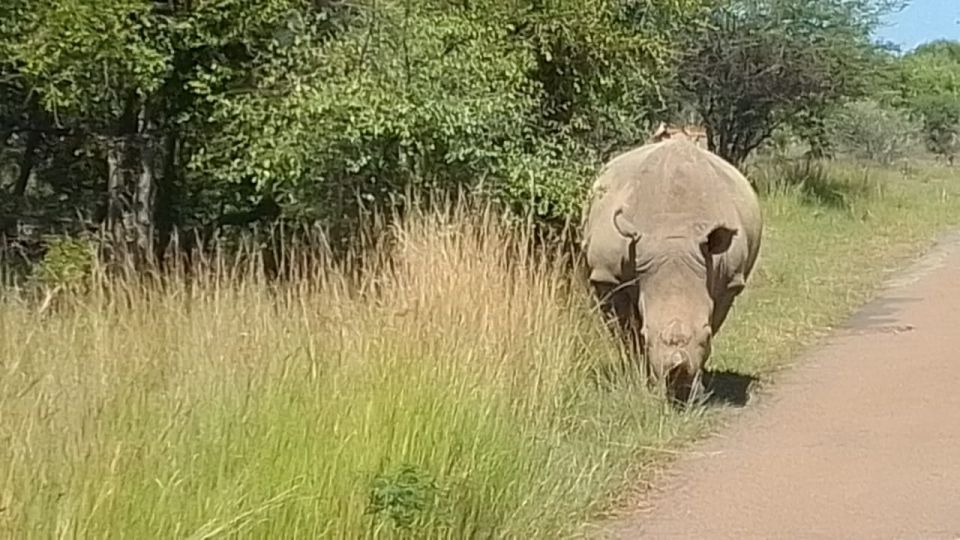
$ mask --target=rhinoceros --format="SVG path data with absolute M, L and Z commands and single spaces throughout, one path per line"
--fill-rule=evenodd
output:
M 758 198 L 748 181 L 730 162 L 680 136 L 646 144 L 614 157 L 604 166 L 593 185 L 583 216 L 583 246 L 591 285 L 607 320 L 627 342 L 636 360 L 642 355 L 649 380 L 664 383 L 670 396 L 683 400 L 701 392 L 703 367 L 711 352 L 711 341 L 723 324 L 735 299 L 743 290 L 759 256 L 763 224 Z

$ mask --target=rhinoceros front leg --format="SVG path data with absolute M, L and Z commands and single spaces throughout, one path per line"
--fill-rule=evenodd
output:
M 604 320 L 607 326 L 617 339 L 621 340 L 629 363 L 635 368 L 640 365 L 643 346 L 640 333 L 641 323 L 640 317 L 637 307 L 637 298 L 638 292 L 635 285 L 631 286 L 601 282 L 591 282 Z
M 729 294 L 723 294 L 720 298 L 716 299 L 711 319 L 711 329 L 714 335 L 716 335 L 723 324 L 731 308 L 735 298 L 735 295 Z
M 728 284 L 724 291 L 722 291 L 714 301 L 714 307 L 711 318 L 711 330 L 715 336 L 724 323 L 731 308 L 735 300 L 743 290 L 745 285 L 742 276 L 735 276 Z

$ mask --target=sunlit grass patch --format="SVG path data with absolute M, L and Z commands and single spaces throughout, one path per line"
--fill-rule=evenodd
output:
M 603 510 L 644 473 L 724 418 L 716 406 L 678 413 L 630 377 L 611 378 L 605 369 L 618 355 L 600 324 L 584 288 L 560 253 L 533 247 L 528 237 L 490 212 L 465 204 L 398 217 L 361 267 L 335 265 L 320 257 L 298 279 L 268 283 L 255 258 L 240 265 L 208 260 L 192 276 L 161 282 L 103 278 L 41 313 L 36 302 L 8 293 L 0 307 L 0 534 L 9 537 L 383 537 L 434 538 L 566 536 Z M 957 188 L 948 170 L 924 170 L 907 180 L 895 174 L 869 170 L 869 181 L 883 183 L 872 195 L 853 194 L 853 207 L 824 206 L 790 191 L 772 193 L 763 201 L 767 226 L 758 270 L 720 335 L 710 367 L 765 380 L 795 352 L 859 305 L 889 270 L 920 251 L 937 231 L 957 222 Z

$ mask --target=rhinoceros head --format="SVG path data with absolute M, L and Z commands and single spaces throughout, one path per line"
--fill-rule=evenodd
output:
M 650 374 L 676 392 L 689 391 L 697 380 L 703 366 L 710 354 L 713 331 L 711 323 L 714 301 L 710 291 L 717 274 L 714 267 L 718 256 L 728 250 L 737 231 L 724 224 L 690 219 L 667 220 L 652 231 L 640 231 L 618 210 L 613 217 L 615 227 L 619 234 L 629 239 L 630 253 L 636 255 L 636 278 L 639 286 L 638 307 L 641 323 L 640 335 L 644 354 Z

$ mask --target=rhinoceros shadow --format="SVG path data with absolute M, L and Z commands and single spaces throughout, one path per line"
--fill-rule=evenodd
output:
M 703 375 L 703 381 L 706 394 L 704 405 L 744 407 L 749 401 L 751 385 L 759 379 L 757 377 L 728 370 L 718 371 L 706 370 Z
M 698 401 L 701 406 L 721 406 L 744 407 L 749 403 L 751 385 L 759 380 L 757 377 L 728 370 L 708 370 L 703 373 L 703 385 L 704 391 Z M 626 378 L 633 379 L 642 379 L 642 373 L 639 367 L 619 365 L 606 365 L 592 371 L 592 379 L 603 384 L 613 384 Z M 684 397 L 674 401 L 674 405 L 684 408 L 688 404 Z

